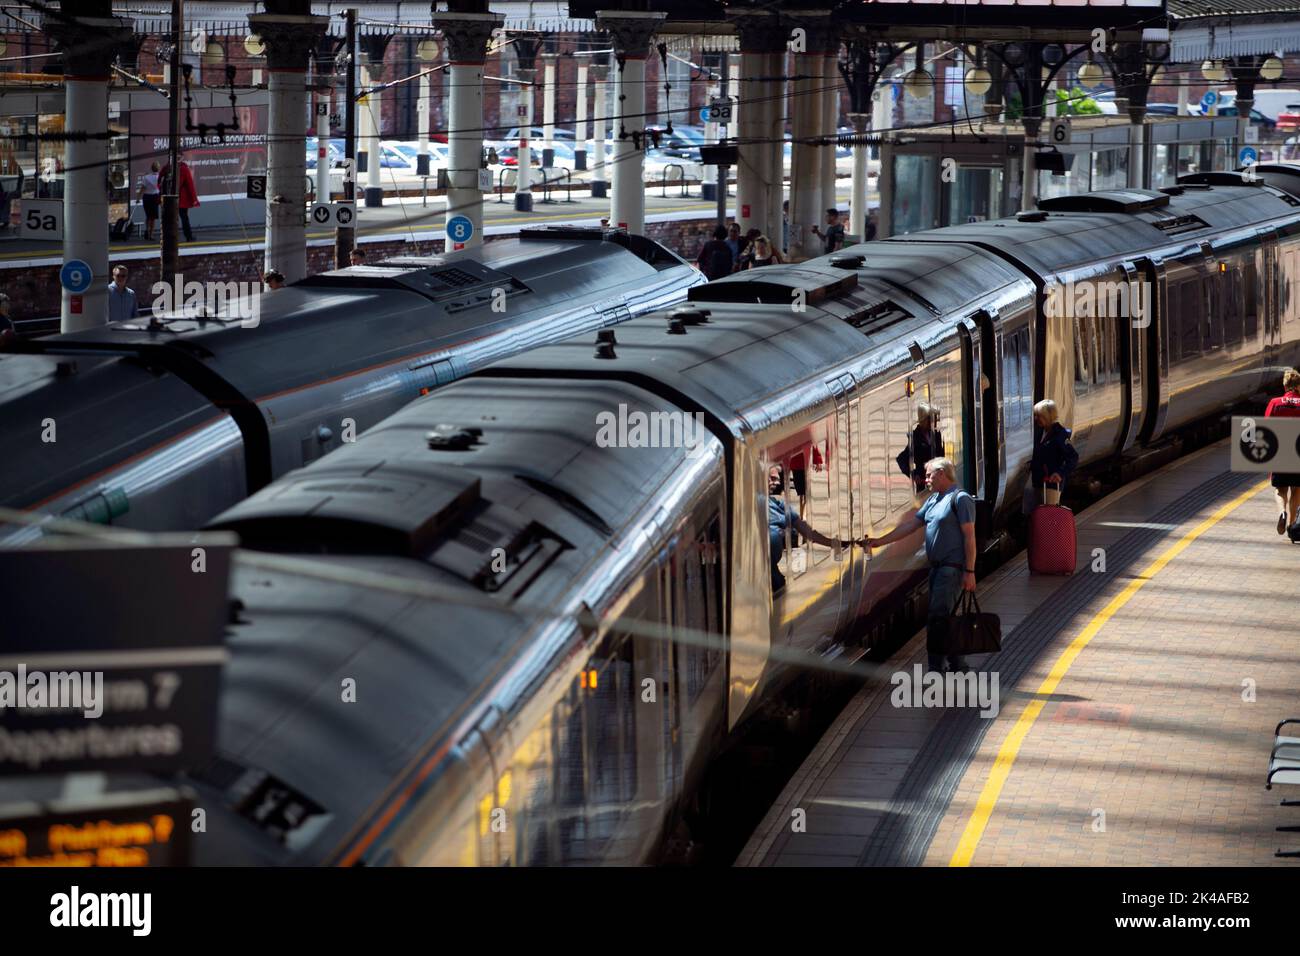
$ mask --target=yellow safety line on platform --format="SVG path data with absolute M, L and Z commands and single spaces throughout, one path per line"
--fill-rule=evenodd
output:
M 1237 508 L 1270 485 L 1264 480 L 1218 509 L 1165 551 L 1094 616 L 1058 659 L 1035 693 L 1038 698 L 1027 703 L 1000 749 L 949 865 L 953 867 L 969 866 L 1011 771 L 1021 746 L 1046 703 L 1042 698 L 1055 692 L 1073 662 L 1112 616 L 1116 613 L 1150 580 L 1194 541 Z

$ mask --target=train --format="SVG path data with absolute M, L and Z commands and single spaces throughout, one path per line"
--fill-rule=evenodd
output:
M 148 531 L 194 528 L 293 468 L 309 463 L 426 392 L 522 349 L 617 323 L 632 315 L 681 301 L 690 287 L 704 281 L 699 272 L 657 242 L 618 231 L 553 226 L 522 231 L 519 237 L 444 256 L 404 257 L 317 274 L 274 292 L 202 302 L 184 286 L 164 289 L 167 311 L 90 330 L 24 341 L 17 353 L 0 354 L 0 444 L 10 450 L 9 466 L 0 477 L 0 506 Z M 36 527 L 0 529 L 0 539 L 18 543 L 40 533 Z
M 208 523 L 239 535 L 215 761 L 186 775 L 209 821 L 193 852 L 199 865 L 631 865 L 656 861 L 712 788 L 718 760 L 819 661 L 853 659 L 868 649 L 891 602 L 921 586 L 926 571 L 920 534 L 869 554 L 853 542 L 891 530 L 924 499 L 896 464 L 923 400 L 939 410 L 944 449 L 994 534 L 1018 513 L 1034 440 L 1032 404 L 1050 396 L 1073 431 L 1082 471 L 1112 466 L 1268 390 L 1300 353 L 1300 169 L 1198 175 L 1159 191 L 1117 190 L 1048 199 L 1022 215 L 865 243 L 808 262 L 759 268 L 690 289 L 687 303 L 509 357 L 411 403 L 346 446 L 286 475 Z M 769 493 L 780 494 L 835 546 L 785 537 L 774 554 L 767 523 Z M 775 465 L 803 482 L 768 487 Z M 774 592 L 774 559 L 785 583 Z

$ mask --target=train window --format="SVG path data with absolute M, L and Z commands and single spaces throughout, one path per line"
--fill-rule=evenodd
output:
M 888 410 L 888 440 L 886 448 L 893 450 L 893 457 L 909 445 L 915 422 L 912 415 L 912 406 L 909 397 L 903 396 L 890 403 Z M 914 489 L 910 477 L 904 476 L 896 466 L 891 470 L 887 469 L 889 493 L 888 499 L 890 511 L 912 506 L 914 498 Z
M 588 772 L 586 799 L 587 833 L 586 858 L 594 862 L 603 857 L 620 820 L 629 808 L 636 791 L 636 742 L 634 714 L 638 699 L 638 690 L 633 673 L 633 641 L 626 635 L 607 636 L 580 674 L 576 689 L 583 699 L 585 749 Z
M 1176 325 L 1180 333 L 1175 338 L 1178 344 L 1178 358 L 1184 360 L 1200 356 L 1202 347 L 1201 334 L 1204 321 L 1201 313 L 1204 308 L 1204 302 L 1198 279 L 1193 279 L 1177 283 L 1177 297 L 1171 296 L 1170 321 Z
M 1223 312 L 1220 306 L 1220 296 L 1223 274 L 1219 272 L 1216 263 L 1214 272 L 1209 276 L 1202 279 L 1203 307 L 1205 318 L 1205 331 L 1203 348 L 1207 351 L 1222 348 L 1224 343 L 1224 321 Z
M 1256 257 L 1262 255 L 1262 250 L 1243 257 L 1241 273 L 1238 278 L 1242 299 L 1242 321 L 1244 338 L 1252 340 L 1258 335 L 1259 325 L 1259 309 L 1264 297 L 1260 295 L 1260 273 L 1256 266 Z
M 866 423 L 867 441 L 870 458 L 868 497 L 870 502 L 869 512 L 872 523 L 884 520 L 888 512 L 888 489 L 894 466 L 893 457 L 889 452 L 890 447 L 886 427 L 885 410 L 881 407 L 875 407 L 869 411 Z
M 1075 361 L 1075 371 L 1074 378 L 1076 395 L 1081 395 L 1087 391 L 1090 382 L 1089 363 L 1088 330 L 1085 319 L 1075 315 L 1073 319 L 1073 330 Z
M 1222 277 L 1223 307 L 1223 336 L 1225 345 L 1239 344 L 1242 340 L 1244 320 L 1244 311 L 1247 305 L 1242 266 L 1248 261 L 1244 258 L 1233 263 Z
M 831 470 L 827 465 L 825 440 L 810 444 L 805 463 L 806 467 L 804 480 L 805 494 L 802 503 L 801 512 L 810 525 L 833 537 L 837 534 L 834 512 L 834 502 L 831 492 Z M 819 565 L 832 554 L 832 548 L 809 542 L 810 565 Z
M 720 519 L 715 513 L 704 532 L 695 539 L 690 550 L 681 553 L 684 576 L 684 625 L 695 632 L 695 636 L 706 635 L 712 640 L 722 635 L 721 615 Z M 692 642 L 684 645 L 685 681 L 688 705 L 695 703 L 721 659 L 721 648 L 710 645 L 706 647 Z

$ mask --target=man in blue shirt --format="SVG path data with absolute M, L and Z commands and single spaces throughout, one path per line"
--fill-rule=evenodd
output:
M 905 538 L 924 527 L 926 554 L 930 564 L 927 624 L 927 646 L 930 670 L 944 671 L 943 643 L 947 632 L 947 620 L 961 592 L 976 590 L 975 568 L 976 552 L 974 499 L 957 485 L 954 462 L 945 458 L 936 458 L 925 464 L 926 487 L 933 492 L 918 511 L 885 536 L 867 540 L 867 547 L 883 545 Z M 948 655 L 947 661 L 950 671 L 968 670 L 966 659 L 958 655 Z
M 135 318 L 137 314 L 137 303 L 135 291 L 126 285 L 128 271 L 125 266 L 119 265 L 112 270 L 113 281 L 108 287 L 108 322 L 126 321 Z
M 809 540 L 827 547 L 834 547 L 833 540 L 816 531 L 801 518 L 796 509 L 784 501 L 785 478 L 783 466 L 778 464 L 769 469 L 769 491 L 768 504 L 770 559 L 772 588 L 774 596 L 784 587 L 785 578 L 778 566 L 781 557 L 784 552 L 785 533 L 787 529 Z M 840 541 L 840 547 L 851 547 L 852 541 Z

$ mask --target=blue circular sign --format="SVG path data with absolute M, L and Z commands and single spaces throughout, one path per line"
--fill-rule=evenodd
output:
M 62 287 L 72 294 L 81 294 L 88 290 L 94 278 L 92 268 L 84 261 L 75 259 L 65 262 L 60 271 L 60 280 Z
M 1217 92 L 1210 90 L 1203 95 L 1200 101 L 1202 106 L 1208 108 L 1216 105 L 1219 100 L 1219 96 Z
M 467 242 L 473 235 L 473 224 L 467 217 L 458 215 L 448 220 L 446 228 L 447 234 L 454 242 L 461 243 Z
M 1239 152 L 1238 159 L 1240 165 L 1250 165 L 1256 163 L 1258 159 L 1258 152 L 1253 146 L 1243 146 Z
M 700 117 L 703 122 L 709 122 L 710 118 L 710 110 L 707 106 L 700 109 Z

